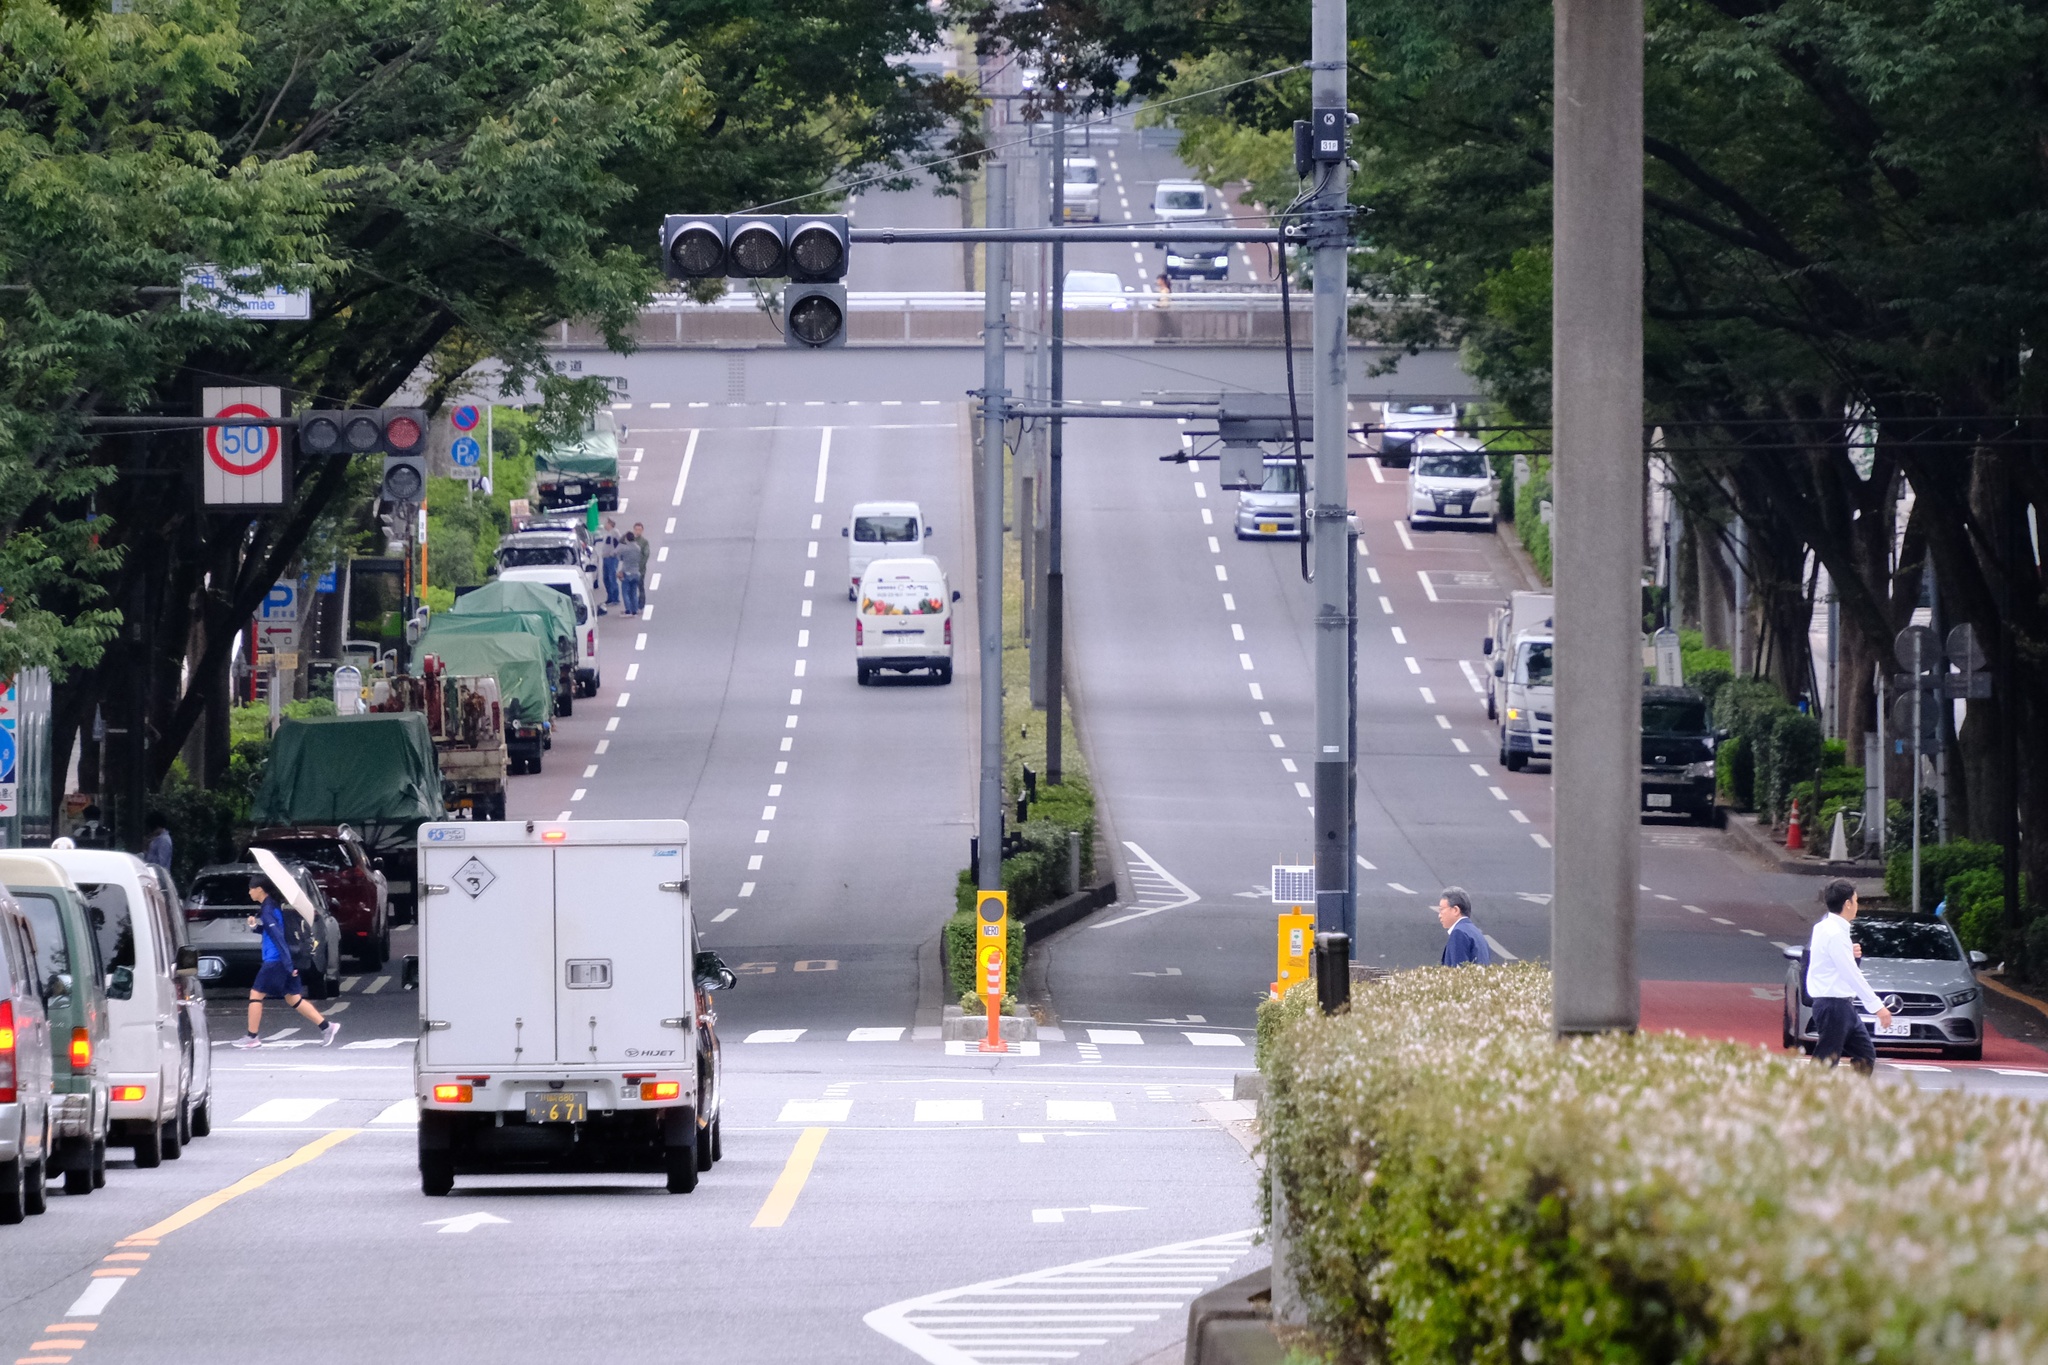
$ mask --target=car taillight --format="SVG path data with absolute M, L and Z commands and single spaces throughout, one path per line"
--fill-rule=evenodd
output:
M 433 1087 L 433 1097 L 436 1102 L 447 1103 L 468 1103 L 472 1101 L 473 1088 L 466 1084 L 438 1084 Z
M 12 1001 L 0 1000 L 0 1103 L 13 1103 L 17 1101 L 16 1084 L 16 1031 Z
M 640 1087 L 640 1099 L 649 1101 L 679 1098 L 681 1084 L 675 1081 L 644 1082 Z
M 92 1041 L 86 1028 L 75 1028 L 70 1042 L 69 1053 L 70 1063 L 74 1069 L 89 1068 L 92 1062 Z
M 147 1087 L 143 1085 L 124 1085 L 113 1087 L 111 1091 L 111 1099 L 116 1102 L 137 1102 L 146 1098 Z
M 594 653 L 595 649 L 594 636 L 594 628 L 587 630 L 586 651 Z
M 863 623 L 857 619 L 855 623 L 856 631 L 856 637 L 855 642 L 858 647 L 864 642 L 864 634 Z
M 949 647 L 953 644 L 953 622 L 949 615 L 944 624 L 944 630 L 943 634 L 944 644 Z

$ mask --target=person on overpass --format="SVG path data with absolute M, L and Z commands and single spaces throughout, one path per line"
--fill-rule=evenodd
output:
M 1473 965 L 1491 965 L 1493 960 L 1490 946 L 1484 935 L 1471 921 L 1471 905 L 1468 894 L 1461 887 L 1451 886 L 1442 891 L 1437 909 L 1439 921 L 1449 935 L 1440 962 L 1446 966 Z
M 1818 1038 L 1813 1059 L 1837 1066 L 1846 1050 L 1853 1070 L 1866 1074 L 1873 1072 L 1876 1059 L 1874 1039 L 1854 1007 L 1859 1003 L 1886 1028 L 1893 1018 L 1874 992 L 1858 966 L 1850 926 L 1860 909 L 1853 883 L 1837 877 L 1822 889 L 1826 910 L 1811 933 L 1805 982 Z

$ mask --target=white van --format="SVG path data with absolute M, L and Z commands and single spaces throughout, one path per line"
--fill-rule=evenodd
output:
M 855 632 L 857 680 L 865 686 L 882 670 L 901 672 L 927 669 L 936 683 L 944 685 L 952 680 L 953 606 L 960 594 L 949 589 L 947 578 L 935 558 L 880 558 L 869 562 L 859 584 Z
M 1418 529 L 1426 521 L 1478 522 L 1490 530 L 1495 524 L 1499 489 L 1483 446 L 1476 438 L 1426 433 L 1414 441 L 1409 483 L 1408 523 Z
M 849 538 L 849 600 L 854 600 L 863 574 L 870 561 L 878 557 L 912 557 L 925 555 L 932 530 L 924 521 L 918 503 L 905 501 L 856 503 L 841 536 Z
M 690 897 L 690 834 L 685 820 L 427 823 L 419 828 L 419 955 L 404 962 L 403 983 L 418 990 L 420 1037 L 414 1057 L 422 1193 L 445 1196 L 457 1175 L 506 1169 L 662 1171 L 672 1193 L 687 1193 L 720 1156 L 720 1054 L 709 992 L 732 987 L 735 977 L 715 955 L 698 947 Z
M 69 874 L 81 894 L 108 975 L 110 1139 L 136 1148 L 144 1165 L 155 1155 L 176 1158 L 189 1138 L 210 1132 L 210 1042 L 194 949 L 188 945 L 183 909 L 167 890 L 168 877 L 126 852 L 55 847 L 37 851 Z
M 529 581 L 551 586 L 569 595 L 575 604 L 578 629 L 578 662 L 575 671 L 575 681 L 579 692 L 586 697 L 595 695 L 601 682 L 595 628 L 595 603 L 580 570 L 567 565 L 537 565 L 502 569 L 498 575 L 499 581 Z

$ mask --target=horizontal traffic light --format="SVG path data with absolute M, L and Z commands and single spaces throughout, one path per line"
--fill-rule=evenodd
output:
M 665 217 L 660 240 L 663 269 L 670 278 L 680 280 L 727 278 L 788 278 L 805 283 L 834 282 L 845 278 L 850 254 L 850 240 L 845 215 L 679 215 Z
M 408 408 L 319 410 L 303 413 L 298 420 L 298 449 L 303 455 L 414 455 L 423 454 L 428 436 L 425 410 Z

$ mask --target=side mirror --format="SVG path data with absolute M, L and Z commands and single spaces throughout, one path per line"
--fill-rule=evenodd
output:
M 1805 949 L 1795 946 L 1787 946 L 1782 949 L 1782 956 L 1788 960 L 1796 962 L 1804 959 Z
M 1717 742 L 1726 742 L 1731 736 L 1731 732 L 1725 728 L 1719 728 L 1714 731 L 1714 737 Z
M 959 590 L 953 590 L 951 596 L 952 601 L 957 602 L 961 600 L 961 594 Z
M 736 977 L 715 951 L 705 949 L 695 954 L 693 974 L 699 987 L 707 990 L 730 989 L 736 985 Z
M 1986 953 L 1972 949 L 1968 955 L 1970 963 L 1973 969 L 1982 968 L 1988 965 L 1989 959 Z
M 178 949 L 176 956 L 175 975 L 182 977 L 197 977 L 199 965 L 198 951 L 196 947 L 188 945 Z
M 932 537 L 936 534 L 936 530 L 927 524 L 923 529 L 923 538 L 928 539 Z
M 717 984 L 720 989 L 729 990 L 737 986 L 737 977 L 730 969 L 721 967 L 717 975 Z
M 134 976 L 132 966 L 116 966 L 109 975 L 106 992 L 109 999 L 126 1000 L 133 998 Z
M 1494 647 L 1494 642 L 1493 637 L 1489 636 L 1483 639 L 1482 646 L 1482 655 L 1492 656 Z
M 402 990 L 418 990 L 420 978 L 418 955 L 407 955 L 402 960 L 400 977 Z
M 1496 677 L 1504 677 L 1504 664 L 1501 659 L 1495 658 L 1493 665 L 1493 672 Z
M 850 528 L 843 526 L 841 529 L 842 538 L 850 537 Z

